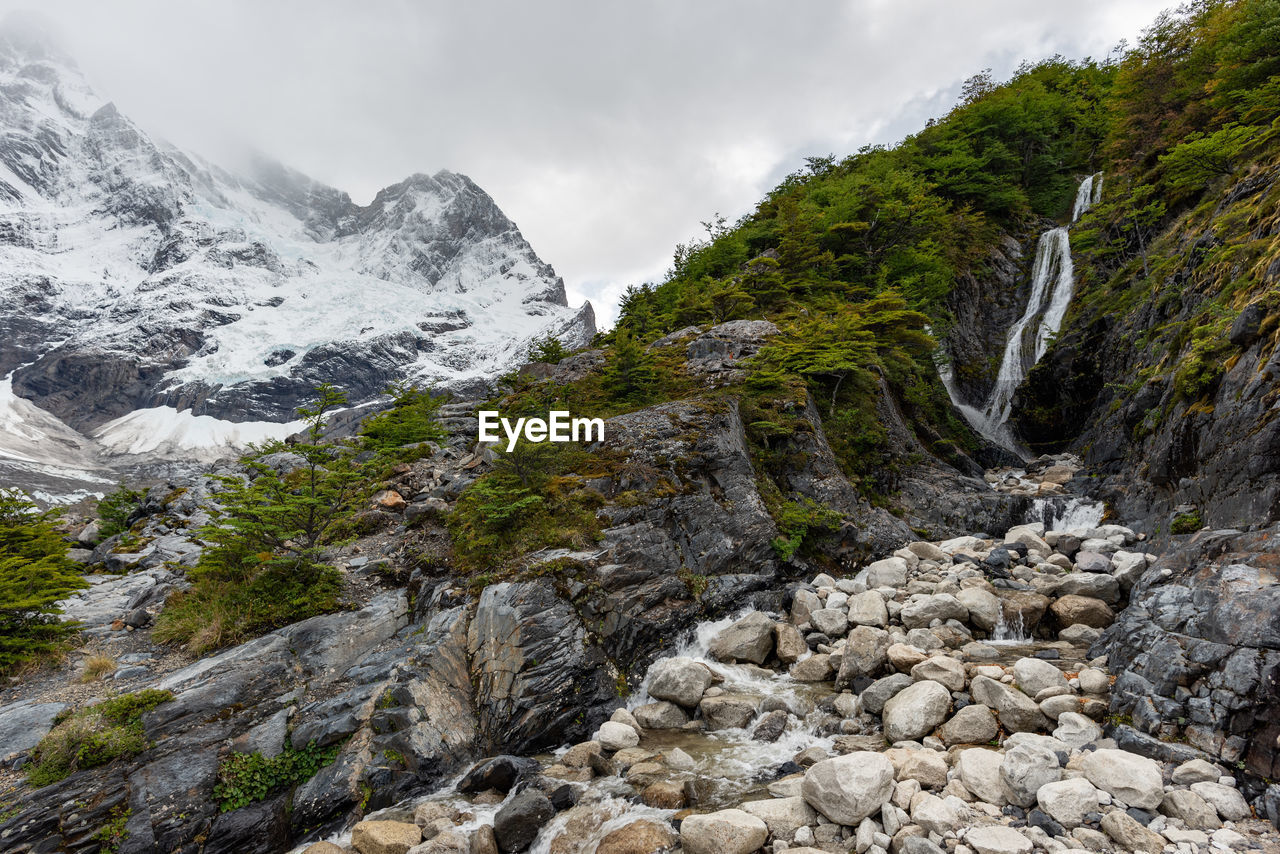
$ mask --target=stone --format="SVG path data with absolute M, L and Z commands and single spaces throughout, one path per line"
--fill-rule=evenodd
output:
M 970 692 L 974 700 L 996 710 L 1001 724 L 1010 732 L 1033 732 L 1048 728 L 1048 721 L 1036 703 L 1019 690 L 987 677 L 977 676 L 970 682 Z
M 1102 738 L 1102 729 L 1091 720 L 1083 715 L 1076 712 L 1062 712 L 1057 717 L 1057 726 L 1053 731 L 1053 737 L 1072 748 L 1080 748 L 1086 745 L 1097 741 Z M 1074 701 L 1073 697 L 1068 699 Z
M 947 621 L 953 619 L 963 623 L 968 620 L 968 610 L 956 597 L 949 594 L 935 594 L 912 599 L 903 606 L 899 616 L 904 626 L 910 629 L 927 627 L 935 620 Z
M 1036 803 L 1038 789 L 1044 785 L 1061 780 L 1061 771 L 1056 754 L 1046 746 L 1034 743 L 1020 743 L 1006 751 L 1000 769 L 1001 778 L 1005 786 L 1006 798 L 1009 802 L 1022 807 L 1029 807 Z
M 1215 831 L 1211 836 L 1211 843 L 1214 848 L 1220 850 L 1238 850 L 1248 847 L 1248 839 L 1241 834 L 1225 827 Z
M 1044 715 L 1051 720 L 1057 721 L 1063 713 L 1078 713 L 1082 707 L 1080 698 L 1073 694 L 1062 694 L 1064 695 L 1051 696 L 1039 703 L 1039 707 Z
M 851 597 L 847 603 L 848 611 L 848 621 L 850 625 L 861 626 L 887 627 L 889 623 L 889 616 L 884 597 L 877 590 L 869 590 Z
M 680 839 L 668 824 L 648 819 L 638 819 L 610 832 L 598 843 L 595 854 L 657 854 L 674 848 Z
M 923 541 L 917 541 L 908 544 L 905 548 L 916 554 L 918 558 L 925 560 L 931 560 L 943 565 L 950 564 L 950 556 L 938 546 L 932 543 Z
M 961 590 L 956 596 L 957 600 L 968 610 L 968 621 L 977 628 L 986 632 L 991 632 L 999 624 L 1001 617 L 1001 604 L 999 598 L 987 589 L 975 587 Z
M 979 854 L 1031 854 L 1034 845 L 1024 835 L 1011 828 L 1000 826 L 987 826 L 970 829 L 964 836 L 964 843 Z
M 1160 765 L 1153 760 L 1117 749 L 1100 749 L 1088 753 L 1081 761 L 1080 768 L 1094 786 L 1110 794 L 1127 805 L 1147 809 L 1154 809 L 1160 805 L 1164 794 Z
M 742 810 L 763 820 L 773 838 L 790 840 L 799 828 L 817 823 L 817 812 L 800 796 L 747 802 L 741 805 Z
M 963 802 L 953 797 L 941 798 L 924 792 L 915 798 L 911 805 L 911 821 L 922 827 L 928 832 L 944 836 L 957 830 L 965 824 L 971 812 Z
M 795 662 L 810 651 L 803 636 L 795 626 L 787 623 L 775 623 L 775 651 L 778 658 L 783 664 L 790 664 Z
M 598 741 L 588 741 L 574 745 L 561 755 L 559 760 L 561 764 L 571 768 L 579 768 L 590 767 L 590 759 L 593 755 L 597 756 L 601 755 L 602 748 Z
M 1079 646 L 1089 646 L 1097 640 L 1101 634 L 1100 630 L 1081 624 L 1074 624 L 1061 630 L 1058 635 L 1059 640 Z
M 1085 668 L 1078 672 L 1078 680 L 1082 693 L 1098 695 L 1105 694 L 1110 691 L 1110 678 L 1104 671 L 1092 668 Z
M 955 765 L 956 770 L 961 782 L 975 797 L 995 806 L 1004 806 L 1007 802 L 1006 790 L 1000 772 L 1003 756 L 999 752 L 980 748 L 970 748 L 960 752 Z
M 752 731 L 752 737 L 753 741 L 773 743 L 777 741 L 785 731 L 790 716 L 786 710 L 776 709 L 762 716 Z
M 887 662 L 887 650 L 890 643 L 890 634 L 885 630 L 869 626 L 858 626 L 849 631 L 841 658 L 841 662 L 836 681 L 837 687 L 850 686 L 854 679 L 862 676 L 875 677 Z
M 805 801 L 833 823 L 855 826 L 865 818 L 876 813 L 893 796 L 895 771 L 892 764 L 883 754 L 861 751 L 814 763 L 806 772 L 801 790 Z
M 1042 810 L 1065 828 L 1070 829 L 1077 827 L 1084 823 L 1087 814 L 1099 811 L 1100 804 L 1096 788 L 1084 778 L 1072 778 L 1046 783 L 1036 791 L 1036 800 Z
M 859 696 L 863 710 L 877 715 L 882 713 L 885 704 L 888 700 L 913 683 L 912 677 L 905 673 L 896 673 L 876 680 L 866 687 Z
M 437 834 L 427 841 L 410 849 L 408 854 L 477 854 L 470 839 L 461 832 L 450 829 L 441 829 Z M 496 844 L 489 850 L 494 854 L 499 854 Z
M 814 591 L 801 588 L 796 590 L 793 596 L 790 614 L 791 623 L 797 626 L 801 626 L 810 622 L 810 616 L 812 612 L 823 607 L 822 601 Z
M 0 708 L 0 759 L 25 753 L 35 747 L 49 732 L 57 715 L 68 707 L 63 703 L 37 703 L 31 700 L 23 700 Z
M 1072 572 L 1058 579 L 1053 589 L 1057 596 L 1077 595 L 1101 600 L 1109 605 L 1117 605 L 1120 599 L 1120 585 L 1115 578 L 1107 574 L 1095 574 L 1083 572 Z
M 1202 830 L 1213 830 L 1221 827 L 1221 822 L 1215 808 L 1193 791 L 1180 789 L 1165 793 L 1159 808 L 1162 814 L 1181 819 L 1187 827 Z
M 725 661 L 750 662 L 761 666 L 773 651 L 774 645 L 774 621 L 767 615 L 761 612 L 754 611 L 721 631 L 711 642 L 709 652 L 716 660 Z
M 645 787 L 641 793 L 641 801 L 648 806 L 660 809 L 682 809 L 686 804 L 686 794 L 684 785 L 678 782 L 670 781 L 656 781 Z
M 602 748 L 607 751 L 616 751 L 638 746 L 639 742 L 639 735 L 634 728 L 626 724 L 613 721 L 607 721 L 602 724 L 593 739 L 599 742 Z
M 686 725 L 689 721 L 688 715 L 680 706 L 668 701 L 658 701 L 637 707 L 634 714 L 640 726 L 646 729 L 678 729 Z
M 371 499 L 374 505 L 379 509 L 395 512 L 403 511 L 407 505 L 407 502 L 401 494 L 394 490 L 383 490 L 376 493 Z
M 1198 782 L 1217 782 L 1222 772 L 1213 764 L 1202 759 L 1192 759 L 1177 766 L 1172 773 L 1171 778 L 1173 783 L 1177 785 L 1191 785 Z
M 1211 805 L 1224 821 L 1241 821 L 1250 817 L 1251 813 L 1244 796 L 1236 788 L 1213 781 L 1198 781 L 1190 784 L 1190 790 Z
M 452 823 L 456 822 L 460 814 L 459 810 L 447 803 L 440 801 L 428 801 L 417 806 L 414 813 L 414 823 L 421 828 L 425 828 L 442 819 Z
M 459 792 L 469 794 L 493 790 L 506 794 L 519 782 L 537 774 L 541 769 L 540 764 L 535 760 L 523 757 L 502 755 L 478 762 L 467 772 L 457 786 Z
M 302 854 L 348 854 L 348 849 L 327 841 L 321 841 L 308 845 L 302 852 Z
M 714 676 L 709 668 L 691 658 L 680 656 L 658 660 L 650 667 L 648 675 L 648 694 L 655 699 L 669 701 L 688 709 L 697 707 L 704 693 L 714 683 Z
M 1075 556 L 1075 566 L 1078 571 L 1089 573 L 1111 573 L 1112 559 L 1106 555 L 1090 551 L 1080 551 Z
M 953 717 L 941 726 L 938 731 L 939 736 L 948 747 L 957 744 L 984 744 L 993 740 L 998 736 L 998 725 L 991 709 L 981 704 L 971 704 L 958 710 Z
M 414 823 L 391 821 L 360 821 L 352 828 L 351 839 L 353 847 L 361 854 L 405 854 L 423 840 L 420 828 Z
M 844 635 L 849 627 L 846 613 L 843 609 L 823 608 L 810 613 L 810 622 L 814 629 L 832 638 L 836 638 Z
M 700 709 L 707 722 L 708 728 L 714 730 L 746 727 L 754 717 L 758 706 L 758 698 L 752 696 L 735 694 L 723 694 L 715 697 L 705 697 L 700 704 Z
M 1115 617 L 1114 612 L 1106 603 L 1099 599 L 1077 595 L 1068 595 L 1060 598 L 1051 605 L 1050 609 L 1061 626 L 1069 626 L 1075 624 L 1082 624 L 1095 628 L 1105 628 L 1113 622 Z
M 914 666 L 910 671 L 913 678 L 919 681 L 935 681 L 954 692 L 962 691 L 966 683 L 966 672 L 963 663 L 952 657 L 943 655 L 932 657 Z
M 556 810 L 546 795 L 533 788 L 528 788 L 509 798 L 496 814 L 493 823 L 494 834 L 499 850 L 505 854 L 524 851 L 530 846 L 543 826 L 555 815 Z
M 898 671 L 909 673 L 914 666 L 926 660 L 927 653 L 915 646 L 905 643 L 892 643 L 885 652 L 890 664 Z
M 920 749 L 904 751 L 907 755 L 899 761 L 894 761 L 897 779 L 901 781 L 917 781 L 921 787 L 936 789 L 941 788 L 947 784 L 947 765 L 943 754 L 935 750 Z
M 711 813 L 689 815 L 682 820 L 680 830 L 680 843 L 685 854 L 750 854 L 760 849 L 768 838 L 768 828 L 763 820 L 739 809 L 729 809 Z
M 1024 657 L 1014 663 L 1013 672 L 1015 684 L 1027 695 L 1034 697 L 1040 692 L 1048 688 L 1069 688 L 1068 682 L 1062 671 L 1051 663 L 1038 658 Z
M 892 557 L 877 561 L 869 565 L 866 570 L 866 579 L 867 587 L 871 589 L 884 587 L 895 588 L 905 587 L 907 574 L 909 567 L 904 559 L 897 557 Z
M 834 669 L 831 663 L 831 657 L 827 654 L 818 653 L 793 664 L 789 672 L 793 679 L 800 682 L 816 682 L 830 680 L 834 675 Z
M 1162 854 L 1166 840 L 1159 834 L 1150 830 L 1122 810 L 1114 810 L 1103 815 L 1100 828 L 1124 851 L 1142 852 L 1142 854 Z
M 930 733 L 946 719 L 951 707 L 951 694 L 943 685 L 933 681 L 921 681 L 908 686 L 886 702 L 882 714 L 885 737 L 890 743 L 918 739 Z

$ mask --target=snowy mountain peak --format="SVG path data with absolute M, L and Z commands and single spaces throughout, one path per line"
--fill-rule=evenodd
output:
M 79 452 L 201 453 L 191 431 L 221 442 L 283 429 L 321 381 L 345 388 L 354 404 L 377 397 L 391 380 L 405 379 L 436 388 L 474 388 L 517 365 L 534 337 L 553 333 L 573 347 L 588 342 L 596 330 L 590 305 L 569 309 L 562 280 L 536 253 L 491 197 L 466 176 L 448 171 L 413 175 L 380 191 L 368 205 L 266 157 L 256 156 L 238 170 L 224 169 L 149 136 L 113 105 L 98 98 L 53 44 L 20 22 L 0 29 L 0 378 L 8 381 L 0 406 L 25 423 L 55 424 L 95 445 Z M 7 448 L 0 437 L 0 481 Z

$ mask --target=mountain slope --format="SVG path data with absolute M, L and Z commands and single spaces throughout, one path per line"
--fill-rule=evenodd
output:
M 0 37 L 0 378 L 10 374 L 12 393 L 102 444 L 107 455 L 139 449 L 184 457 L 200 444 L 220 444 L 254 431 L 200 421 L 286 423 L 318 383 L 332 382 L 358 402 L 375 397 L 394 379 L 457 389 L 479 386 L 520 362 L 531 338 L 551 334 L 576 347 L 595 334 L 591 306 L 569 309 L 562 282 L 485 192 L 467 177 L 446 171 L 411 177 L 380 192 L 368 206 L 280 165 L 260 159 L 237 175 L 153 139 L 87 86 L 74 63 L 38 33 L 11 22 Z

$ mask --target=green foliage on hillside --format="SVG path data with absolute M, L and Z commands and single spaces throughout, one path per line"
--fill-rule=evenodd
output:
M 40 511 L 18 491 L 0 489 L 0 673 L 55 651 L 75 629 L 74 625 L 61 621 L 55 603 L 87 585 L 67 556 L 68 547 L 56 525 L 58 513 Z
M 107 764 L 115 759 L 136 756 L 148 747 L 142 724 L 142 715 L 174 697 L 170 691 L 147 689 L 136 693 L 121 695 L 60 716 L 53 727 L 32 752 L 32 760 L 27 769 L 27 782 L 34 787 L 42 787 L 58 781 L 77 771 Z
M 410 384 L 397 383 L 386 389 L 393 399 L 390 408 L 366 418 L 361 424 L 360 433 L 367 448 L 377 451 L 391 451 L 419 443 L 443 439 L 446 434 L 436 415 L 443 399 Z
M 345 396 L 330 386 L 321 386 L 317 402 L 298 411 L 307 426 L 304 440 L 295 443 L 269 442 L 240 459 L 248 476 L 221 475 L 212 522 L 200 531 L 205 548 L 196 567 L 187 573 L 193 588 L 172 595 L 158 619 L 153 635 L 163 642 L 180 642 L 199 654 L 338 607 L 341 573 L 323 560 L 322 547 L 332 541 L 369 492 L 370 473 L 355 460 L 353 447 L 321 441 L 327 413 L 345 403 Z M 387 432 L 403 433 L 402 425 Z
M 287 738 L 283 748 L 275 757 L 267 757 L 259 752 L 230 754 L 220 763 L 218 772 L 219 782 L 215 784 L 213 794 L 221 812 L 227 812 L 264 799 L 277 789 L 297 785 L 310 779 L 323 767 L 336 759 L 340 745 L 320 749 L 314 741 L 300 749 L 295 748 Z

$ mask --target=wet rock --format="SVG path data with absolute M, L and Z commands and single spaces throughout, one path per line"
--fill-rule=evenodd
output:
M 802 795 L 806 802 L 833 822 L 853 826 L 879 810 L 892 796 L 894 789 L 894 769 L 890 761 L 880 753 L 855 752 L 819 762 L 807 769 L 802 787 Z
M 667 781 L 656 781 L 645 787 L 641 793 L 641 801 L 649 806 L 660 809 L 682 809 L 686 803 L 685 787 L 682 783 Z
M 1089 813 L 1097 812 L 1099 808 L 1098 792 L 1093 785 L 1083 778 L 1074 778 L 1046 783 L 1037 790 L 1035 797 L 1041 809 L 1065 828 L 1071 829 L 1082 824 Z
M 943 685 L 933 681 L 921 681 L 908 686 L 886 702 L 882 714 L 885 737 L 890 743 L 918 739 L 931 732 L 945 720 L 951 708 L 951 694 Z
M 789 719 L 788 711 L 780 710 L 774 710 L 763 716 L 753 730 L 751 738 L 755 741 L 775 743 L 785 730 Z
M 755 611 L 742 618 L 720 632 L 713 640 L 710 646 L 710 655 L 721 661 L 751 662 L 762 666 L 774 649 L 774 621 L 765 614 Z
M 689 721 L 688 714 L 679 706 L 666 700 L 639 706 L 635 711 L 635 716 L 640 726 L 646 729 L 678 729 L 686 725 Z
M 1050 609 L 1061 626 L 1081 624 L 1095 628 L 1105 628 L 1114 621 L 1115 615 L 1111 608 L 1100 599 L 1077 595 L 1066 595 L 1055 601 Z
M 1164 797 L 1163 784 L 1159 764 L 1150 759 L 1120 750 L 1110 749 L 1101 749 L 1088 753 L 1080 763 L 1081 769 L 1092 784 L 1130 806 L 1148 809 L 1158 807 Z
M 648 819 L 638 819 L 610 832 L 600 841 L 595 854 L 657 854 L 674 848 L 679 839 L 669 825 Z
M 669 701 L 686 708 L 696 708 L 705 692 L 714 681 L 714 676 L 706 666 L 688 657 L 674 657 L 660 660 L 652 665 L 649 672 L 649 694 L 656 699 Z
M 1001 724 L 1010 732 L 1033 732 L 1047 728 L 1048 721 L 1035 702 L 1020 691 L 1004 684 L 983 676 L 977 676 L 970 682 L 970 692 L 975 700 L 996 710 Z
M 541 767 L 537 761 L 523 757 L 505 755 L 483 760 L 475 764 L 464 776 L 457 786 L 458 791 L 464 793 L 476 793 L 491 790 L 495 790 L 506 794 L 521 781 L 532 778 L 540 772 Z
M 984 744 L 996 738 L 998 734 L 998 725 L 991 709 L 981 704 L 971 704 L 958 710 L 953 717 L 939 728 L 938 735 L 947 746 L 959 744 Z
M 405 854 L 422 840 L 421 829 L 414 823 L 392 821 L 362 821 L 353 826 L 351 837 L 353 846 L 361 854 Z
M 724 694 L 714 697 L 704 697 L 699 708 L 707 722 L 708 728 L 713 730 L 745 727 L 755 715 L 759 702 L 758 698 L 752 696 L 733 694 Z
M 534 789 L 526 789 L 507 801 L 495 816 L 493 824 L 495 837 L 499 850 L 505 854 L 524 851 L 530 846 L 540 830 L 555 814 L 555 808 L 544 794 Z
M 808 647 L 802 635 L 793 625 L 786 623 L 775 623 L 775 649 L 778 659 L 784 664 L 790 664 L 795 662 L 808 652 Z
M 626 724 L 613 721 L 607 721 L 601 725 L 593 740 L 598 741 L 604 750 L 611 751 L 616 751 L 638 746 L 639 740 L 639 735 L 634 728 Z
M 738 809 L 729 809 L 711 813 L 690 815 L 681 821 L 680 840 L 683 851 L 687 854 L 751 854 L 763 846 L 768 837 L 768 827 L 762 819 Z

